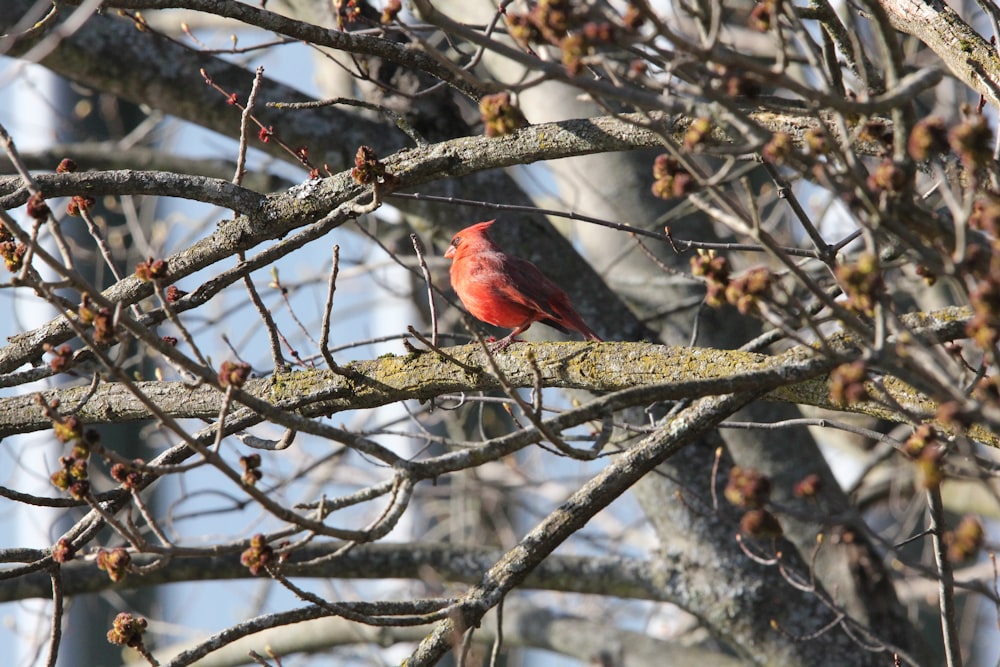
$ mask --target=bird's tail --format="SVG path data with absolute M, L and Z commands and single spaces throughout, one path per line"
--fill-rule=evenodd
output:
M 573 312 L 562 312 L 560 320 L 549 318 L 541 320 L 542 323 L 557 329 L 565 333 L 576 331 L 583 335 L 584 339 L 599 342 L 605 342 L 598 335 L 589 328 L 577 313 Z

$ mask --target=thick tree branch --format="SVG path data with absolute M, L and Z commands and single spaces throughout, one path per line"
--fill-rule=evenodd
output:
M 54 170 L 63 158 L 69 158 L 75 161 L 81 169 L 106 171 L 129 170 L 148 172 L 168 172 L 209 179 L 231 180 L 235 167 L 235 162 L 222 159 L 184 157 L 162 149 L 143 146 L 122 147 L 116 142 L 78 142 L 80 143 L 57 144 L 35 151 L 21 152 L 20 157 L 29 169 L 42 172 Z M 294 183 L 281 176 L 260 170 L 254 170 L 247 173 L 241 186 L 256 193 L 269 193 L 293 187 Z M 0 173 L 14 173 L 14 168 L 7 156 L 0 156 Z M 9 186 L 1 180 L 0 193 L 8 194 Z M 90 178 L 93 174 L 76 172 L 79 177 Z M 46 174 L 34 174 L 39 181 L 44 181 Z M 219 206 L 228 207 L 229 203 L 223 203 Z M 21 187 L 19 182 L 12 187 Z M 139 194 L 154 194 L 149 191 Z
M 775 369 L 777 357 L 731 350 L 661 346 L 643 343 L 550 343 L 517 345 L 496 358 L 509 386 L 529 389 L 541 381 L 542 386 L 605 392 L 630 392 L 629 406 L 750 390 Z M 243 390 L 255 398 L 308 418 L 347 410 L 366 409 L 408 399 L 425 400 L 448 393 L 502 390 L 503 386 L 493 374 L 478 345 L 447 349 L 447 358 L 431 353 L 391 356 L 351 364 L 336 372 L 321 370 L 298 371 L 248 381 Z M 937 409 L 933 401 L 899 380 L 886 376 L 876 385 L 869 381 L 869 392 L 873 397 L 884 391 L 895 405 L 872 399 L 844 406 L 831 402 L 828 383 L 821 379 L 780 387 L 765 396 L 769 399 L 859 413 L 905 423 L 910 420 L 896 409 L 896 405 L 929 420 Z M 148 409 L 120 383 L 102 383 L 95 391 L 82 387 L 41 392 L 47 401 L 58 400 L 87 424 L 122 423 L 153 418 Z M 181 382 L 140 382 L 139 389 L 167 414 L 177 418 L 211 419 L 217 416 L 225 396 L 211 385 L 188 386 Z M 0 400 L 0 437 L 49 428 L 51 424 L 33 396 L 18 396 Z M 964 336 L 964 323 L 971 314 L 960 309 L 947 309 L 920 318 L 924 325 L 915 332 L 924 338 L 942 341 Z M 837 364 L 857 357 L 859 352 L 848 339 L 840 341 Z M 976 427 L 969 434 L 996 447 L 1000 444 L 990 430 Z
M 46 198 L 67 197 L 83 194 L 91 196 L 112 195 L 141 195 L 174 197 L 211 204 L 249 214 L 255 213 L 264 202 L 264 196 L 223 179 L 202 177 L 185 173 L 137 171 L 126 169 L 100 172 L 90 171 L 74 173 L 32 175 L 34 179 Z M 0 207 L 9 210 L 23 205 L 30 195 L 21 178 L 16 176 L 0 177 Z
M 941 0 L 881 0 L 881 4 L 894 28 L 916 37 L 926 44 L 949 68 L 956 77 L 995 105 L 1000 105 L 1000 59 L 995 48 L 981 36 L 950 7 Z
M 363 579 L 397 578 L 420 579 L 422 568 L 430 568 L 444 580 L 473 584 L 503 555 L 502 551 L 482 547 L 434 543 L 378 543 L 358 545 L 332 560 L 327 557 L 342 549 L 343 543 L 332 542 L 325 544 L 311 544 L 294 551 L 282 567 L 281 572 L 289 577 Z M 676 591 L 670 588 L 671 574 L 661 562 L 614 557 L 551 556 L 525 582 L 529 588 L 670 602 L 677 598 Z M 247 544 L 234 545 L 227 555 L 176 557 L 162 567 L 150 569 L 143 574 L 132 574 L 117 584 L 100 572 L 94 559 L 78 559 L 61 566 L 64 595 L 71 596 L 94 594 L 109 590 L 127 590 L 187 581 L 242 579 L 252 576 L 240 562 L 239 553 Z M 0 581 L 0 602 L 51 597 L 51 581 L 47 571 Z M 157 561 L 161 556 L 134 554 L 131 562 L 139 568 Z M 299 564 L 321 558 L 326 559 L 320 564 Z

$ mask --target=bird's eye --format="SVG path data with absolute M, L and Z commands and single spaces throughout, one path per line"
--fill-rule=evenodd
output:
M 456 236 L 452 241 L 451 245 L 456 248 L 458 248 L 462 241 L 462 238 Z

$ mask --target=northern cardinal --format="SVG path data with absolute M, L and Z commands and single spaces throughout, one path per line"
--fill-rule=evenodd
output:
M 541 322 L 564 332 L 571 330 L 579 332 L 588 340 L 599 341 L 603 340 L 587 326 L 571 304 L 567 295 L 562 289 L 542 274 L 532 262 L 506 254 L 486 233 L 495 220 L 474 224 L 456 233 L 443 257 L 454 259 L 450 269 L 451 285 L 469 313 L 478 319 L 498 327 L 514 329 L 509 335 L 499 341 L 494 349 L 499 352 L 513 342 L 516 336 L 529 328 L 532 323 Z

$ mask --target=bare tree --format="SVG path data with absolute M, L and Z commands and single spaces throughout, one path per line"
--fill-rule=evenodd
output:
M 9 1 L 0 18 L 0 47 L 15 78 L 34 63 L 91 91 L 80 113 L 115 123 L 118 99 L 138 104 L 147 117 L 116 138 L 19 151 L 19 135 L 0 126 L 4 158 L 0 187 L 4 293 L 48 315 L 42 325 L 12 325 L 0 355 L 0 432 L 11 471 L 0 488 L 11 508 L 48 526 L 51 541 L 0 548 L 0 602 L 43 599 L 42 624 L 16 627 L 47 664 L 56 666 L 73 599 L 187 582 L 186 590 L 227 591 L 158 615 L 120 606 L 106 638 L 150 665 L 281 664 L 284 656 L 333 651 L 360 661 L 492 663 L 519 647 L 544 649 L 598 664 L 956 665 L 995 657 L 997 633 L 974 632 L 981 602 L 1000 607 L 995 568 L 982 556 L 986 519 L 997 515 L 999 266 L 993 256 L 1000 223 L 1000 144 L 993 128 L 1000 78 L 995 39 L 1000 12 L 986 2 L 959 14 L 939 2 L 669 3 L 583 1 L 370 3 L 350 0 L 246 4 L 216 0 Z M 605 342 L 518 342 L 501 350 L 449 290 L 445 249 L 454 232 L 489 217 L 496 243 L 542 268 Z M 24 453 L 31 433 L 49 433 L 50 468 Z M 140 425 L 139 458 L 104 425 Z M 39 494 L 28 479 L 49 479 L 52 493 Z M 251 598 L 234 617 L 225 600 Z

